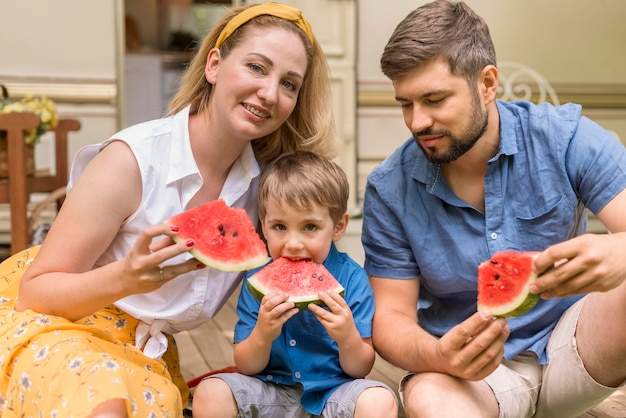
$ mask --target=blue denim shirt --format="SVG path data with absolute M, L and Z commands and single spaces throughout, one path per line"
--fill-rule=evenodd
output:
M 284 324 L 280 335 L 272 344 L 269 363 L 263 372 L 256 376 L 263 380 L 288 385 L 302 384 L 304 390 L 301 399 L 302 406 L 312 415 L 320 415 L 328 398 L 339 385 L 354 379 L 343 371 L 339 362 L 338 346 L 311 311 L 303 311 L 291 318 Z M 344 297 L 351 310 L 357 330 L 362 338 L 371 338 L 374 303 L 372 290 L 366 272 L 345 253 L 339 252 L 333 244 L 324 265 L 345 289 Z M 247 280 L 257 269 L 248 273 L 242 288 L 237 305 L 237 313 L 240 318 L 235 327 L 234 343 L 238 343 L 248 337 L 256 324 L 260 303 L 250 292 L 247 287 Z
M 586 206 L 595 214 L 626 187 L 626 149 L 616 138 L 580 113 L 580 106 L 572 104 L 555 107 L 549 104 L 534 105 L 528 102 L 498 102 L 501 139 L 499 151 L 489 162 L 484 182 L 485 212 L 479 211 L 456 196 L 449 188 L 439 166 L 429 162 L 411 137 L 369 175 L 365 194 L 362 242 L 365 250 L 365 269 L 370 275 L 395 279 L 420 278 L 418 319 L 421 326 L 435 336 L 441 336 L 454 326 L 476 312 L 478 265 L 496 252 L 505 250 L 538 251 L 583 233 L 586 227 Z M 526 349 L 535 352 L 544 365 L 548 360 L 545 350 L 550 333 L 563 312 L 582 296 L 542 301 L 526 315 L 508 320 L 512 333 L 505 345 L 505 358 L 510 359 Z

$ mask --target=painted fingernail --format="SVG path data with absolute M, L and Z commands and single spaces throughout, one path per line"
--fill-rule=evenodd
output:
M 205 264 L 201 263 L 199 263 L 196 265 L 197 269 L 202 269 L 206 267 Z
M 186 245 L 187 247 L 191 247 L 195 245 L 194 240 L 190 239 L 186 241 Z
M 171 226 L 170 228 L 172 232 L 177 232 L 179 231 L 179 227 L 175 226 Z

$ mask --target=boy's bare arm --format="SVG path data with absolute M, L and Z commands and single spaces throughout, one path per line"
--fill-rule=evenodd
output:
M 375 358 L 375 353 L 370 338 L 362 339 L 355 325 L 351 310 L 344 299 L 339 294 L 332 292 L 322 292 L 319 296 L 322 301 L 326 304 L 328 310 L 313 304 L 309 305 L 309 309 L 315 314 L 318 319 L 326 329 L 330 336 L 338 345 L 340 365 L 347 374 L 355 378 L 363 378 L 370 372 L 373 366 Z
M 259 312 L 256 325 L 249 336 L 244 340 L 236 344 L 234 348 L 234 357 L 236 366 L 240 372 L 249 375 L 254 375 L 262 371 L 268 365 L 272 343 L 280 334 L 283 326 L 285 322 L 298 312 L 293 303 L 286 303 L 287 295 L 273 292 L 264 297 L 259 308 Z

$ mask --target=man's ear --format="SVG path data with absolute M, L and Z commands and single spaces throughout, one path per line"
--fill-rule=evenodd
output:
M 205 67 L 205 77 L 210 84 L 215 84 L 217 77 L 217 73 L 221 59 L 221 54 L 219 48 L 214 48 L 209 51 Z
M 496 67 L 492 65 L 488 65 L 483 68 L 480 74 L 478 82 L 480 92 L 483 98 L 485 105 L 495 101 L 497 92 L 498 84 L 498 71 Z
M 346 231 L 349 220 L 349 213 L 346 211 L 342 216 L 336 223 L 334 227 L 333 240 L 335 242 L 342 238 Z

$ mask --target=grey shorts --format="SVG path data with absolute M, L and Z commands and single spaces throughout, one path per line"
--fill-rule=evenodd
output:
M 501 418 L 522 418 L 526 417 L 547 418 L 577 416 L 590 409 L 612 394 L 617 389 L 604 386 L 598 383 L 587 373 L 577 351 L 575 332 L 580 312 L 586 298 L 583 298 L 567 310 L 557 324 L 549 340 L 547 348 L 550 362 L 545 366 L 538 363 L 536 355 L 531 352 L 524 352 L 510 361 L 505 361 L 490 375 L 485 380 L 494 393 L 499 404 Z M 411 373 L 402 378 L 400 385 L 401 392 Z
M 236 373 L 215 374 L 208 378 L 219 378 L 228 384 L 236 401 L 238 410 L 238 417 L 270 417 L 293 418 L 309 418 L 314 416 L 302 408 L 300 401 L 302 386 L 289 386 L 266 382 L 254 377 Z M 365 379 L 355 379 L 339 386 L 330 396 L 320 416 L 326 418 L 353 418 L 357 399 L 364 390 L 374 387 L 383 387 L 387 389 L 393 394 L 393 390 L 381 382 Z

